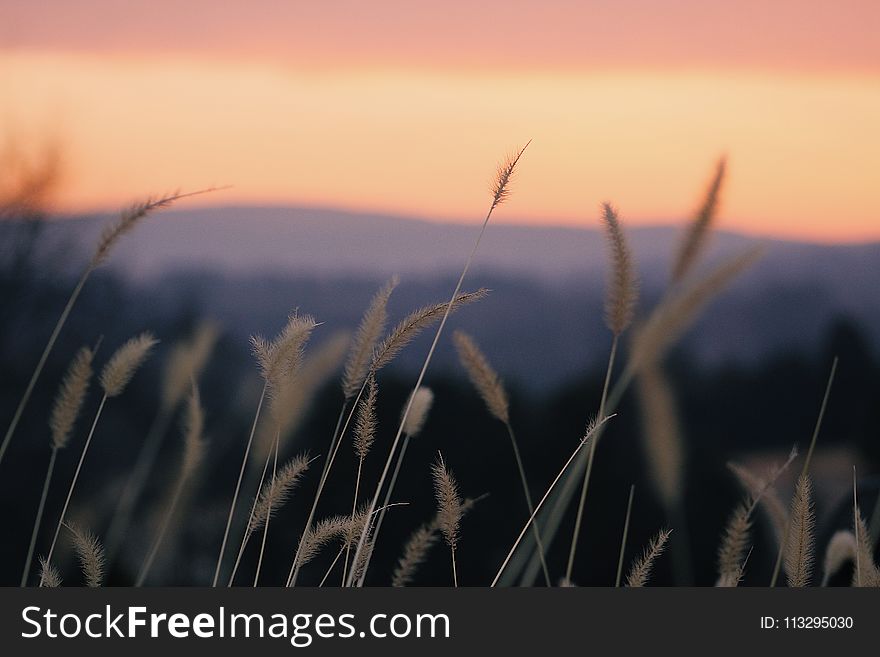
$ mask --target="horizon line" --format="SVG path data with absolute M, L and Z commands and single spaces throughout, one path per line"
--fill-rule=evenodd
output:
M 175 206 L 162 212 L 164 214 L 202 212 L 216 210 L 274 210 L 307 211 L 386 219 L 415 223 L 421 223 L 462 228 L 478 224 L 478 217 L 454 216 L 444 216 L 420 213 L 411 213 L 404 210 L 348 207 L 342 204 L 303 203 L 275 201 L 260 202 L 254 201 L 238 201 L 227 203 L 213 203 L 196 201 L 183 207 Z M 764 232 L 716 224 L 713 232 L 720 234 L 773 242 L 834 247 L 863 246 L 880 243 L 880 234 L 859 239 L 848 238 L 833 240 L 792 236 L 784 233 Z M 509 228 L 561 230 L 601 232 L 601 225 L 597 211 L 595 225 L 583 221 L 558 217 L 545 219 L 525 215 L 503 216 L 492 217 L 491 225 Z M 689 223 L 690 218 L 677 219 L 639 216 L 629 218 L 623 228 L 628 231 L 663 230 L 680 230 Z M 88 220 L 118 213 L 123 207 L 102 206 L 78 210 L 51 210 L 47 220 Z M 729 221 L 722 219 L 719 223 L 723 224 Z

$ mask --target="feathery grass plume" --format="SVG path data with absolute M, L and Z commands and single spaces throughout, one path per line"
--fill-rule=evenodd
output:
M 765 477 L 756 475 L 740 465 L 728 462 L 727 466 L 736 477 L 742 487 L 752 499 L 761 499 L 762 505 L 771 523 L 777 542 L 781 542 L 788 519 L 788 513 L 780 497 L 771 482 L 777 478 L 771 474 Z
M 435 322 L 441 320 L 451 303 L 443 302 L 423 307 L 411 313 L 397 324 L 391 331 L 374 349 L 371 370 L 375 372 L 387 365 L 409 344 L 417 337 L 420 332 Z M 489 292 L 485 287 L 476 291 L 461 293 L 456 296 L 451 305 L 453 311 L 465 305 L 476 302 L 484 298 Z
M 436 543 L 439 537 L 439 529 L 438 520 L 436 516 L 431 521 L 420 526 L 411 534 L 404 546 L 403 553 L 399 558 L 392 576 L 391 587 L 405 587 L 411 584 L 418 567 L 426 560 L 428 552 Z M 483 495 L 475 499 L 466 497 L 462 504 L 461 509 L 463 516 L 471 510 L 477 501 L 487 496 Z
M 493 198 L 490 212 L 507 199 L 510 193 L 509 187 L 519 160 L 530 143 L 530 140 L 522 149 L 507 156 L 497 169 L 495 177 L 493 181 L 491 190 Z
M 418 568 L 425 560 L 430 549 L 436 544 L 438 537 L 438 528 L 436 522 L 424 524 L 414 531 L 405 544 L 404 551 L 398 562 L 392 577 L 392 587 L 406 587 L 411 583 Z
M 409 405 L 411 411 L 404 419 L 406 404 L 401 414 L 404 439 L 397 457 L 391 478 L 387 488 L 382 506 L 375 524 L 374 534 L 378 534 L 384 521 L 397 481 L 411 439 L 420 433 L 423 427 L 434 398 L 433 392 L 429 388 L 421 387 L 412 395 L 413 399 Z M 373 551 L 363 564 L 364 573 L 368 569 Z
M 257 464 L 266 462 L 274 448 L 276 434 L 279 442 L 279 453 L 284 453 L 288 440 L 294 436 L 310 409 L 316 395 L 338 369 L 350 344 L 350 333 L 346 331 L 337 331 L 304 356 L 303 360 L 294 377 L 286 377 L 275 391 L 270 401 L 269 409 L 272 422 L 262 424 L 258 429 L 258 435 L 255 439 L 252 463 Z
M 856 567 L 853 575 L 852 586 L 857 587 L 880 587 L 880 570 L 875 563 L 873 558 L 874 550 L 867 527 L 857 503 L 854 508 L 854 524 L 856 543 L 855 559 Z
M 811 461 L 823 422 L 835 377 L 839 357 L 835 356 L 832 363 L 818 415 L 801 472 L 801 478 L 806 477 L 809 473 Z M 785 550 L 788 546 L 792 524 L 790 520 L 786 525 L 782 540 L 780 543 L 770 583 L 771 588 L 775 587 L 780 573 L 782 569 Z
M 619 222 L 616 210 L 608 203 L 603 203 L 603 220 L 610 249 L 612 270 L 606 293 L 605 310 L 606 323 L 613 335 L 598 411 L 600 417 L 605 415 L 609 391 L 621 334 L 628 328 L 632 321 L 638 294 L 638 284 L 629 249 Z M 587 455 L 577 510 L 574 523 L 564 581 L 571 583 L 578 543 L 581 536 L 581 527 L 599 436 L 591 444 Z M 538 554 L 548 587 L 550 583 L 541 540 L 535 527 L 535 541 L 538 547 Z M 617 580 L 619 580 L 622 560 L 619 565 Z M 564 497 L 568 489 L 567 485 L 563 492 Z M 554 529 L 549 538 L 552 542 Z
M 831 576 L 837 572 L 843 565 L 850 562 L 854 563 L 856 558 L 857 545 L 855 536 L 852 531 L 845 530 L 841 530 L 834 533 L 827 546 L 823 561 L 823 575 L 822 586 L 826 586 Z
M 371 559 L 375 546 L 375 540 L 372 533 L 372 529 L 368 529 L 368 537 L 364 547 L 356 557 L 352 564 L 351 571 L 352 581 L 358 582 L 362 581 L 365 576 L 366 569 L 368 564 Z
M 605 301 L 605 317 L 607 326 L 616 337 L 622 334 L 632 322 L 638 297 L 638 281 L 629 247 L 619 221 L 617 210 L 608 202 L 602 205 L 604 223 L 611 259 L 612 268 Z
M 681 242 L 672 269 L 672 283 L 678 283 L 688 274 L 700 256 L 708 237 L 711 225 L 717 213 L 719 198 L 726 171 L 726 158 L 722 157 L 718 161 L 714 175 L 708 187 L 702 203 Z
M 630 369 L 636 369 L 646 362 L 660 359 L 671 345 L 690 327 L 704 307 L 711 301 L 739 275 L 757 261 L 763 253 L 763 247 L 754 247 L 727 259 L 706 276 L 668 298 L 655 312 L 650 319 L 633 337 Z
M 350 578 L 352 583 L 356 582 L 362 587 L 367 567 L 371 559 L 375 545 L 374 531 L 376 526 L 375 521 L 377 514 L 389 507 L 381 507 L 372 513 L 369 512 L 369 504 L 364 504 L 358 513 L 353 516 L 345 539 L 346 561 L 348 560 L 349 552 L 357 543 L 362 534 L 366 535 L 366 540 L 360 551 L 354 555 L 351 565 L 351 571 Z M 344 575 L 342 585 L 346 584 L 347 579 Z
M 325 546 L 334 540 L 343 539 L 350 534 L 352 523 L 351 516 L 332 516 L 318 522 L 304 534 L 298 557 L 298 566 L 302 566 L 313 560 Z
M 86 585 L 93 588 L 101 587 L 104 581 L 105 571 L 105 560 L 104 549 L 97 537 L 91 532 L 72 523 L 64 523 L 71 533 L 75 550 L 85 579 Z
M 357 393 L 366 379 L 374 349 L 387 324 L 387 307 L 389 299 L 393 291 L 399 283 L 399 279 L 395 276 L 381 289 L 376 293 L 363 317 L 352 342 L 344 368 L 342 382 L 342 389 L 346 400 L 352 399 Z
M 658 363 L 647 363 L 638 371 L 637 386 L 642 418 L 644 445 L 652 481 L 667 510 L 675 508 L 681 501 L 683 482 L 684 453 L 679 422 L 672 390 Z
M 218 338 L 219 332 L 217 326 L 210 322 L 202 322 L 197 327 L 193 335 L 187 339 L 177 342 L 172 348 L 164 369 L 161 390 L 161 406 L 166 410 L 175 408 L 180 401 L 185 397 L 190 388 L 191 379 L 197 380 L 205 367 Z
M 283 398 L 285 379 L 300 366 L 305 345 L 317 324 L 311 316 L 300 317 L 295 313 L 290 315 L 285 326 L 279 335 L 271 341 L 267 341 L 260 336 L 251 337 L 252 346 L 264 380 L 264 384 L 246 445 L 230 508 L 212 583 L 215 588 L 218 582 L 223 560 L 242 483 L 251 452 L 264 401 L 267 395 L 274 400 Z
M 50 425 L 52 444 L 53 448 L 60 449 L 66 446 L 71 432 L 78 417 L 85 397 L 88 391 L 92 372 L 93 351 L 87 347 L 82 347 L 69 366 L 54 401 L 50 419 Z
M 756 247 L 723 262 L 705 278 L 689 284 L 683 289 L 669 296 L 652 313 L 648 321 L 633 335 L 629 361 L 625 370 L 611 389 L 601 414 L 608 415 L 613 413 L 635 374 L 643 362 L 659 359 L 665 352 L 695 320 L 702 308 L 719 294 L 722 289 L 761 254 L 762 249 Z M 563 521 L 575 491 L 575 479 L 583 474 L 583 481 L 588 482 L 592 448 L 588 452 L 581 454 L 547 515 L 541 535 L 546 544 L 550 545 Z M 505 578 L 508 584 L 524 567 L 526 569 L 521 581 L 527 585 L 533 581 L 539 570 L 540 562 L 536 555 L 531 558 L 519 557 L 516 561 L 516 565 Z M 596 438 L 600 440 L 602 433 L 601 429 Z M 581 487 L 583 499 L 585 487 Z M 523 561 L 528 561 L 527 568 Z
M 370 372 L 365 383 L 367 390 L 367 396 L 361 396 L 357 409 L 354 432 L 354 449 L 358 459 L 358 464 L 355 482 L 352 506 L 352 517 L 356 513 L 358 502 L 364 461 L 374 441 L 377 427 L 376 410 L 377 385 L 374 372 Z M 348 573 L 350 549 L 350 544 L 346 546 L 342 582 L 344 586 Z M 360 563 L 362 568 L 366 565 L 366 560 Z
M 253 514 L 249 523 L 247 532 L 249 535 L 263 527 L 268 518 L 272 517 L 288 500 L 292 492 L 308 469 L 310 462 L 306 453 L 295 457 L 286 463 L 272 480 L 265 482 L 259 494 Z
M 510 439 L 528 510 L 530 514 L 534 509 L 527 478 L 514 431 L 509 418 L 509 400 L 502 382 L 499 377 L 473 339 L 463 331 L 455 331 L 453 338 L 460 361 L 467 372 L 470 380 L 479 393 L 491 415 L 504 424 Z M 533 526 L 533 531 L 547 586 L 552 585 L 545 558 L 543 545 L 541 541 L 537 526 Z
M 377 425 L 376 412 L 377 384 L 374 376 L 370 375 L 367 379 L 367 395 L 359 402 L 354 431 L 354 450 L 360 460 L 365 459 L 375 439 Z
M 198 192 L 172 195 L 140 204 L 136 209 L 124 213 L 115 227 L 108 229 L 102 237 L 91 260 L 84 270 L 71 293 L 65 306 L 52 331 L 11 420 L 0 447 L 0 462 L 1 462 L 47 360 L 76 302 L 93 270 L 105 260 L 114 243 L 141 219 L 153 210 L 168 206 L 176 200 L 214 190 L 203 190 Z
M 100 384 L 106 396 L 111 399 L 121 394 L 138 369 L 148 357 L 151 350 L 159 342 L 150 332 L 145 332 L 135 337 L 130 339 L 117 350 L 102 370 L 100 377 Z
M 204 438 L 204 410 L 201 404 L 200 397 L 196 384 L 192 382 L 183 422 L 184 440 L 184 451 L 182 463 L 182 477 L 186 478 L 190 476 L 201 463 L 204 458 L 206 444 Z
M 493 201 L 485 216 L 448 302 L 444 305 L 434 337 L 424 359 L 418 376 L 412 389 L 413 393 L 421 387 L 449 317 L 458 299 L 466 276 L 479 248 L 480 243 L 495 209 L 506 197 L 509 183 L 518 162 L 528 145 L 528 142 L 515 156 L 504 163 L 498 173 L 493 190 Z M 403 427 L 410 410 L 413 397 L 410 396 L 394 438 L 387 458 L 369 506 L 370 510 L 375 510 L 377 504 L 393 459 L 403 433 Z M 356 562 L 368 538 L 365 529 L 358 542 L 354 558 Z M 454 557 L 453 552 L 453 573 L 455 576 Z M 350 577 L 347 584 L 353 584 Z M 378 531 L 373 539 L 377 540 Z M 374 365 L 378 362 L 374 356 Z
M 130 339 L 117 350 L 103 368 L 99 381 L 104 393 L 100 402 L 78 461 L 48 552 L 47 561 L 51 563 L 57 541 L 85 459 L 88 452 L 99 421 L 108 400 L 121 394 L 136 372 L 148 356 L 151 349 L 158 342 L 148 331 Z
M 438 507 L 437 516 L 437 522 L 438 528 L 451 552 L 453 578 L 454 586 L 458 586 L 457 572 L 455 554 L 458 543 L 462 513 L 462 504 L 456 481 L 447 468 L 441 454 L 432 466 L 432 475 L 434 483 L 435 495 Z
M 657 558 L 661 555 L 672 532 L 671 528 L 662 530 L 652 539 L 642 555 L 633 565 L 627 577 L 626 582 L 626 587 L 644 587 L 649 579 L 653 565 Z
M 748 556 L 746 552 L 750 537 L 752 515 L 760 503 L 764 502 L 767 509 L 771 509 L 770 513 L 780 513 L 780 518 L 773 522 L 777 526 L 778 540 L 782 542 L 782 537 L 788 518 L 787 512 L 782 507 L 774 488 L 776 480 L 796 459 L 798 452 L 795 445 L 784 463 L 772 465 L 763 477 L 756 476 L 739 466 L 728 464 L 729 468 L 736 474 L 747 493 L 745 500 L 738 505 L 727 523 L 718 554 L 719 576 L 715 586 L 722 587 L 736 587 L 740 582 Z M 769 499 L 773 499 L 781 506 L 778 510 L 771 504 L 766 504 Z
M 509 422 L 509 403 L 506 391 L 501 380 L 471 336 L 460 330 L 456 330 L 453 335 L 453 340 L 461 363 L 467 372 L 470 380 L 479 393 L 491 414 L 505 424 Z
M 253 336 L 251 340 L 254 353 L 260 367 L 261 373 L 271 393 L 282 385 L 282 380 L 299 366 L 305 345 L 317 324 L 311 316 L 307 315 L 301 317 L 295 313 L 288 318 L 288 322 L 276 338 L 268 341 L 260 336 Z
M 132 231 L 140 221 L 153 212 L 170 207 L 175 201 L 188 197 L 215 191 L 214 188 L 185 193 L 177 192 L 160 197 L 151 197 L 132 205 L 121 212 L 117 220 L 103 230 L 89 265 L 89 269 L 94 269 L 104 262 L 115 244 L 125 235 Z
M 296 374 L 295 380 L 285 379 L 289 383 L 276 393 L 277 400 L 272 407 L 273 418 L 280 429 L 282 439 L 294 432 L 301 422 L 316 394 L 338 369 L 346 351 L 348 350 L 351 338 L 349 331 L 337 331 L 314 348 L 310 352 L 304 359 Z
M 459 495 L 457 483 L 447 468 L 442 456 L 438 455 L 438 459 L 432 466 L 432 475 L 434 483 L 435 497 L 438 506 L 437 515 L 437 525 L 450 549 L 455 550 L 458 543 L 462 510 L 462 503 Z
M 809 476 L 804 474 L 798 480 L 792 502 L 790 515 L 791 519 L 791 526 L 784 556 L 784 565 L 787 577 L 788 587 L 804 587 L 809 585 L 812 572 L 814 557 L 814 530 L 815 520 L 811 498 L 811 486 Z
M 89 388 L 92 371 L 93 350 L 83 346 L 77 354 L 69 366 L 55 399 L 49 422 L 52 449 L 32 532 L 28 553 L 22 574 L 21 583 L 22 588 L 26 585 L 31 566 L 48 494 L 56 463 L 58 450 L 66 446 L 71 432 L 80 413 L 83 402 Z
M 420 387 L 413 396 L 412 402 L 410 405 L 410 411 L 404 423 L 404 432 L 408 437 L 413 437 L 419 434 L 424 426 L 433 403 L 434 398 L 434 394 L 432 390 L 424 387 Z
M 742 578 L 748 545 L 750 540 L 751 516 L 748 503 L 740 503 L 731 516 L 725 528 L 724 535 L 718 551 L 718 562 L 719 576 L 715 586 L 722 587 L 736 587 Z
M 47 559 L 41 556 L 39 559 L 41 567 L 40 572 L 40 576 L 41 586 L 49 588 L 56 588 L 61 586 L 62 580 L 56 567 L 49 563 Z

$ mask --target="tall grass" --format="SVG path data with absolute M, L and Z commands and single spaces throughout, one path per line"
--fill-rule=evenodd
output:
M 311 316 L 300 317 L 294 313 L 289 318 L 280 334 L 270 342 L 259 336 L 252 337 L 252 346 L 263 380 L 263 385 L 244 453 L 231 504 L 213 579 L 212 586 L 217 586 L 224 555 L 245 471 L 247 467 L 255 433 L 265 398 L 274 394 L 285 385 L 285 380 L 300 364 L 304 347 L 317 324 Z
M 529 144 L 528 142 L 522 149 L 507 158 L 498 168 L 492 187 L 492 200 L 450 299 L 445 307 L 432 343 L 426 356 L 401 420 L 373 498 L 370 503 L 370 514 L 376 508 L 388 471 L 402 434 L 408 416 L 411 411 L 414 395 L 421 386 L 435 350 L 454 305 L 455 305 L 471 264 L 479 248 L 480 243 L 490 220 L 496 208 L 507 199 L 510 193 L 510 186 L 518 163 Z M 354 557 L 356 561 L 365 546 L 367 535 L 366 527 L 359 538 Z M 352 585 L 351 576 L 346 585 Z
M 217 587 L 235 529 L 235 561 L 227 582 L 233 586 L 248 547 L 261 532 L 252 586 L 269 577 L 269 531 L 314 462 L 305 452 L 284 461 L 286 441 L 296 432 L 320 387 L 341 367 L 341 406 L 321 468 L 316 487 L 304 500 L 309 515 L 286 554 L 294 553 L 284 585 L 296 586 L 302 568 L 319 561 L 322 586 L 341 577 L 341 586 L 363 586 L 373 557 L 388 509 L 409 503 L 396 487 L 412 440 L 419 440 L 429 412 L 450 413 L 448 408 L 431 409 L 436 400 L 424 380 L 452 312 L 484 297 L 488 291 L 461 292 L 493 212 L 507 199 L 524 147 L 502 163 L 493 181 L 490 204 L 450 298 L 417 309 L 389 328 L 388 302 L 399 282 L 394 277 L 374 295 L 353 337 L 337 333 L 312 354 L 305 351 L 318 322 L 308 315 L 291 314 L 275 339 L 251 338 L 262 386 L 249 431 L 242 431 L 243 453 L 211 582 Z M 617 210 L 609 202 L 601 205 L 601 222 L 610 254 L 604 316 L 611 340 L 597 412 L 536 504 L 526 476 L 528 467 L 513 427 L 507 388 L 473 336 L 457 330 L 452 337 L 461 364 L 490 416 L 502 424 L 508 436 L 528 516 L 489 585 L 531 584 L 541 572 L 546 585 L 574 586 L 579 543 L 585 540 L 617 541 L 610 530 L 591 525 L 586 533 L 584 519 L 591 475 L 598 466 L 597 445 L 631 385 L 637 388 L 648 477 L 669 524 L 653 536 L 625 573 L 636 486 L 630 488 L 615 567 L 614 586 L 645 587 L 657 561 L 669 547 L 677 577 L 689 566 L 687 520 L 684 512 L 686 455 L 673 387 L 663 367 L 666 354 L 712 300 L 759 257 L 760 249 L 748 249 L 704 270 L 696 266 L 704 255 L 718 209 L 726 168 L 723 158 L 675 252 L 668 283 L 658 303 L 636 321 L 639 287 L 635 265 Z M 169 533 L 193 521 L 182 500 L 208 465 L 205 417 L 196 381 L 206 365 L 218 333 L 213 326 L 203 325 L 192 338 L 175 346 L 164 368 L 158 407 L 106 532 L 92 533 L 69 520 L 71 501 L 106 404 L 123 393 L 158 341 L 148 332 L 130 339 L 111 356 L 98 377 L 102 394 L 83 445 L 45 559 L 40 555 L 40 586 L 61 586 L 61 572 L 53 560 L 61 528 L 67 527 L 86 586 L 103 586 L 113 554 L 123 545 L 138 502 L 161 457 L 161 442 L 184 399 L 182 439 L 170 484 L 134 582 L 138 587 L 157 577 L 155 566 L 162 550 L 169 554 Z M 770 519 L 778 549 L 772 583 L 784 571 L 788 587 L 811 586 L 816 558 L 816 510 L 810 468 L 838 366 L 835 358 L 791 504 L 782 503 L 775 483 L 798 456 L 795 449 L 785 462 L 758 473 L 739 465 L 728 464 L 745 494 L 729 516 L 717 549 L 718 586 L 734 587 L 742 581 L 753 549 L 752 528 L 759 507 Z M 446 546 L 450 583 L 458 587 L 463 518 L 477 501 L 461 496 L 458 479 L 441 455 L 433 462 L 410 465 L 432 489 L 436 507 L 431 516 L 411 533 L 390 576 L 392 586 L 411 585 L 434 547 Z M 28 583 L 59 452 L 70 442 L 89 389 L 96 349 L 82 348 L 66 370 L 49 416 L 51 451 L 21 579 L 22 587 Z M 365 463 L 380 436 L 377 406 L 381 373 L 419 334 L 436 326 L 417 378 L 405 402 L 376 481 Z M 46 360 L 90 272 L 107 259 L 115 243 L 148 214 L 189 194 L 147 201 L 132 208 L 105 231 L 50 337 L 0 448 L 1 461 Z M 873 542 L 859 507 L 854 472 L 852 529 L 837 533 L 824 554 L 822 585 L 846 562 L 854 562 L 853 586 L 880 586 Z M 554 565 L 547 552 L 564 519 L 573 516 L 571 542 Z M 332 471 L 340 448 L 350 438 L 357 466 L 354 473 Z M 324 510 L 331 473 L 339 479 L 337 488 L 352 503 L 343 509 Z M 261 473 L 238 541 L 239 498 L 249 490 Z M 503 460 L 495 456 L 490 467 L 503 469 Z M 107 536 L 106 552 L 98 535 Z
M 126 387 L 158 341 L 149 333 L 145 332 L 129 340 L 118 349 L 103 368 L 99 380 L 103 394 L 84 445 L 60 515 L 46 559 L 50 566 L 60 531 L 65 521 L 67 511 L 75 489 L 81 470 L 103 411 L 108 400 L 117 397 L 122 394 Z M 45 582 L 41 578 L 41 586 Z
M 73 308 L 90 276 L 101 264 L 105 262 L 116 243 L 126 234 L 130 232 L 146 217 L 155 211 L 169 207 L 178 200 L 210 192 L 216 190 L 212 188 L 188 193 L 177 193 L 157 198 L 151 198 L 130 207 L 122 212 L 116 221 L 105 229 L 101 236 L 93 254 L 74 287 L 55 325 L 32 373 L 25 390 L 17 406 L 0 446 L 0 464 L 6 452 L 48 358 Z
M 68 368 L 56 397 L 50 417 L 51 443 L 51 453 L 38 508 L 35 518 L 28 552 L 21 579 L 21 586 L 25 587 L 29 575 L 36 543 L 59 450 L 63 449 L 68 443 L 88 391 L 92 375 L 93 350 L 87 347 L 82 347 Z

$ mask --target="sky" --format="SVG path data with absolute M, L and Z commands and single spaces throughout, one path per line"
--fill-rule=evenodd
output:
M 495 165 L 505 154 L 532 140 L 518 173 L 513 195 L 498 221 L 595 226 L 600 201 L 613 201 L 629 224 L 682 222 L 691 214 L 719 156 L 726 155 L 730 166 L 720 225 L 751 234 L 833 242 L 880 239 L 880 38 L 880 4 L 874 0 L 737 0 L 502 1 L 423 3 L 399 0 L 303 2 L 276 0 L 224 1 L 0 0 L 0 138 L 37 150 L 51 140 L 60 143 L 65 173 L 54 204 L 67 212 L 113 208 L 152 193 L 225 184 L 232 187 L 191 202 L 206 204 L 304 204 L 474 222 L 483 216 Z

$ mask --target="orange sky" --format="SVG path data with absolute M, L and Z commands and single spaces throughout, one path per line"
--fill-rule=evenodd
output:
M 597 203 L 610 198 L 632 223 L 678 220 L 689 213 L 717 155 L 729 154 L 730 172 L 722 223 L 727 229 L 832 242 L 880 238 L 880 197 L 876 192 L 880 159 L 880 39 L 880 3 L 799 1 L 716 3 L 692 0 L 593 2 L 449 2 L 432 11 L 426 3 L 329 1 L 302 3 L 265 0 L 227 3 L 87 0 L 76 3 L 3 1 L 0 19 L 0 119 L 25 138 L 50 132 L 61 137 L 68 170 L 58 207 L 77 210 L 116 206 L 146 193 L 224 184 L 235 186 L 201 202 L 307 203 L 474 221 L 484 207 L 493 166 L 502 154 L 532 138 L 511 202 L 498 219 L 561 223 L 594 223 Z

